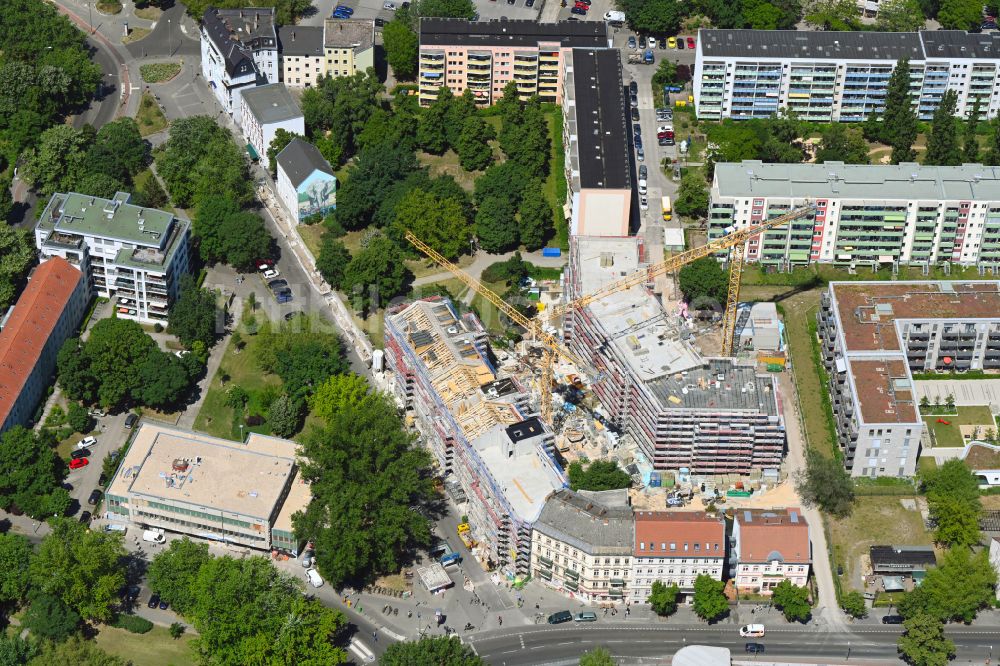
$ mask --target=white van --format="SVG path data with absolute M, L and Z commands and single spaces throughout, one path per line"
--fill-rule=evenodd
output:
M 313 587 L 318 588 L 323 586 L 324 582 L 318 572 L 315 568 L 310 568 L 306 570 L 306 576 L 309 582 Z
M 144 530 L 142 537 L 143 541 L 147 542 L 156 543 L 165 543 L 165 537 L 162 531 L 154 530 Z
M 741 637 L 751 637 L 756 638 L 765 636 L 765 626 L 762 624 L 749 624 L 740 628 L 739 632 Z

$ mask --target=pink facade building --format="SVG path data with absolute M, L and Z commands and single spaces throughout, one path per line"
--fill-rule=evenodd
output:
M 735 581 L 738 591 L 768 595 L 781 581 L 788 580 L 796 586 L 806 586 L 811 566 L 811 548 L 809 526 L 798 507 L 785 509 L 747 510 L 736 511 L 733 532 L 736 575 Z

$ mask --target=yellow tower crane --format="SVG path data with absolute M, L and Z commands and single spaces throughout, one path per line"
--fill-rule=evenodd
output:
M 596 301 L 638 285 L 650 283 L 658 276 L 673 272 L 698 259 L 726 250 L 730 250 L 730 271 L 727 300 L 723 324 L 723 355 L 732 355 L 740 284 L 744 261 L 745 244 L 747 240 L 768 230 L 791 222 L 813 213 L 816 209 L 815 204 L 807 204 L 780 216 L 730 233 L 700 246 L 675 255 L 607 284 L 599 289 L 561 305 L 549 307 L 547 316 L 550 321 L 572 310 L 584 307 Z
M 547 347 L 543 354 L 539 392 L 540 412 L 542 420 L 548 424 L 552 424 L 551 404 L 552 376 L 552 366 L 557 355 L 574 364 L 579 371 L 590 374 L 592 380 L 596 380 L 593 370 L 588 363 L 566 348 L 556 337 L 545 331 L 537 320 L 528 318 L 515 307 L 454 264 L 409 231 L 403 236 L 412 244 L 436 263 L 450 272 L 468 287 L 481 295 L 517 324 L 525 329 L 538 341 Z

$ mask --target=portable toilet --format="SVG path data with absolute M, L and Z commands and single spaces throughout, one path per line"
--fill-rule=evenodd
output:
M 657 488 L 661 487 L 661 476 L 660 472 L 655 471 L 650 473 L 649 484 L 650 488 Z

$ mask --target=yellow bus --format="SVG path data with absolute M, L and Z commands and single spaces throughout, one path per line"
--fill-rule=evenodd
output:
M 668 221 L 672 219 L 672 211 L 671 200 L 669 196 L 662 196 L 662 216 L 664 221 Z

